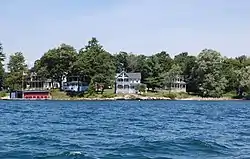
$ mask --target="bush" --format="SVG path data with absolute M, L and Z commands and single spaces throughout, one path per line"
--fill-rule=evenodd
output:
M 174 99 L 178 96 L 174 93 L 167 93 L 162 95 L 164 96 L 164 97 L 172 99 Z
M 4 97 L 8 95 L 7 94 L 5 91 L 1 91 L 0 93 L 0 97 Z
M 177 94 L 177 97 L 180 98 L 189 98 L 191 96 L 187 93 L 185 92 L 181 92 Z

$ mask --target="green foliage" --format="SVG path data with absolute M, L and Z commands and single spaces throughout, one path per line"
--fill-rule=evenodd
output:
M 102 46 L 99 43 L 96 38 L 92 38 L 88 43 L 88 45 L 80 50 L 77 61 L 74 64 L 74 72 L 78 72 L 80 74 L 85 75 L 87 79 L 92 80 L 94 84 L 95 83 L 107 85 L 111 85 L 112 81 L 114 81 L 115 73 L 115 66 L 113 58 L 111 54 L 104 50 Z
M 146 92 L 146 88 L 147 88 L 145 84 L 138 84 L 135 86 L 135 90 L 139 91 L 139 93 L 145 93 Z
M 204 49 L 198 56 L 197 59 L 197 63 L 199 67 L 196 68 L 196 72 L 198 76 L 197 79 L 197 83 L 199 87 L 200 95 L 204 97 L 221 97 L 223 94 L 226 88 L 227 82 L 228 82 L 222 70 L 223 66 L 223 59 L 219 52 L 212 50 L 208 49 Z
M 5 97 L 9 95 L 6 91 L 0 91 L 0 97 Z
M 146 85 L 144 84 L 140 84 L 139 87 L 139 91 L 143 93 L 146 91 Z
M 90 96 L 94 95 L 95 93 L 96 95 L 95 88 L 95 84 L 93 80 L 91 80 L 91 81 L 88 88 L 87 94 Z
M 182 74 L 181 67 L 177 64 L 173 64 L 171 68 L 170 67 L 169 71 L 164 74 L 163 75 L 164 80 L 163 82 L 165 87 L 171 88 L 171 84 L 172 84 L 174 79 Z
M 10 71 L 7 75 L 5 79 L 5 85 L 10 87 L 11 90 L 18 89 L 19 89 L 23 88 L 22 84 L 24 84 L 23 79 L 24 81 L 24 73 L 26 73 L 28 69 L 27 68 L 27 64 L 25 63 L 25 59 L 23 53 L 19 52 L 14 53 L 16 54 L 10 55 L 9 62 L 7 65 L 8 66 L 8 70 Z
M 164 93 L 163 96 L 167 98 L 174 99 L 176 99 L 177 95 L 176 93 Z
M 114 83 L 115 74 L 124 70 L 127 72 L 140 72 L 142 76 L 141 82 L 145 84 L 138 85 L 136 89 L 140 92 L 145 92 L 147 88 L 151 91 L 145 94 L 159 97 L 163 95 L 172 99 L 181 98 L 188 98 L 190 94 L 198 95 L 204 97 L 209 97 L 236 96 L 243 98 L 245 92 L 250 92 L 250 58 L 245 55 L 239 56 L 235 58 L 230 58 L 222 57 L 220 53 L 214 50 L 209 49 L 205 49 L 200 52 L 197 57 L 189 55 L 187 52 L 183 52 L 171 58 L 169 54 L 165 51 L 159 52 L 150 56 L 140 55 L 121 51 L 116 54 L 112 54 L 106 51 L 96 38 L 93 37 L 85 46 L 78 51 L 72 46 L 63 43 L 59 47 L 50 49 L 39 59 L 35 63 L 33 68 L 28 71 L 25 63 L 25 59 L 22 53 L 18 52 L 10 56 L 8 66 L 9 73 L 4 72 L 3 62 L 5 58 L 2 45 L 0 43 L 0 85 L 2 85 L 4 78 L 4 85 L 13 89 L 21 89 L 22 85 L 23 72 L 29 72 L 34 72 L 45 79 L 50 78 L 54 82 L 59 82 L 61 88 L 63 77 L 70 76 L 80 76 L 90 85 L 87 93 L 83 97 L 97 97 L 108 98 L 114 96 L 113 92 L 109 93 L 105 92 L 102 86 L 101 95 L 96 92 L 96 85 L 102 85 L 106 87 L 112 87 Z M 170 93 L 169 89 L 174 80 L 178 76 L 183 76 L 187 85 L 186 89 L 189 94 L 185 93 Z M 61 94 L 55 91 L 54 94 L 63 96 L 66 94 Z M 161 93 L 165 91 L 169 93 Z
M 180 93 L 176 93 L 177 97 L 178 98 L 183 99 L 191 97 L 188 93 L 184 92 L 178 92 Z
M 5 59 L 5 55 L 3 51 L 3 47 L 1 43 L 0 44 L 0 88 L 3 87 L 4 74 L 5 74 L 4 68 L 4 64 L 3 63 Z
M 54 48 L 45 53 L 39 60 L 35 62 L 35 66 L 34 66 L 36 71 L 40 76 L 52 79 L 60 84 L 60 88 L 62 87 L 62 83 L 63 77 L 70 74 L 72 69 L 73 64 L 76 60 L 77 58 L 77 54 L 76 50 L 72 46 L 64 44 L 61 44 L 58 48 Z
M 239 70 L 238 75 L 239 80 L 240 78 L 239 86 L 245 88 L 248 92 L 250 89 L 250 66 L 245 67 L 241 68 L 241 70 Z
M 113 98 L 117 96 L 113 93 L 103 93 L 101 96 L 101 98 Z

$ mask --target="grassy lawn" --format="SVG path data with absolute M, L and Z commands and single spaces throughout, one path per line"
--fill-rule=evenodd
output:
M 74 98 L 69 96 L 65 93 L 67 92 L 60 91 L 56 89 L 57 90 L 53 90 L 49 93 L 51 93 L 53 99 L 71 99 Z
M 66 94 L 68 93 L 61 91 L 57 90 L 59 89 L 54 89 L 56 90 L 53 90 L 49 93 L 51 93 L 53 99 L 70 99 L 74 100 L 72 99 L 83 98 L 111 98 L 117 96 L 114 93 L 114 89 L 105 89 L 102 95 L 101 93 L 100 92 L 96 94 L 92 95 L 88 95 L 87 93 L 83 94 L 84 95 L 80 97 L 78 96 L 72 96 L 72 97 Z
M 0 97 L 5 97 L 10 96 L 8 95 L 10 94 L 5 91 L 0 91 Z
M 229 92 L 225 94 L 223 94 L 223 97 L 230 98 L 235 98 L 237 95 L 235 91 L 231 92 Z

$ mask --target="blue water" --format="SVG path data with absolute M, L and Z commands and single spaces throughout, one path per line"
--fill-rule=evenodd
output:
M 230 158 L 250 158 L 250 102 L 244 101 L 219 101 L 221 102 L 209 101 L 206 102 L 198 101 L 97 101 L 83 102 L 57 101 L 0 101 L 0 159 L 97 159 L 138 159 L 191 158 L 219 158 L 223 159 Z

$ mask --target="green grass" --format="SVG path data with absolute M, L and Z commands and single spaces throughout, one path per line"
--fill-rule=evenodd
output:
M 223 94 L 223 97 L 230 98 L 234 98 L 238 95 L 234 92 L 236 91 L 233 91 Z
M 66 94 L 66 92 L 63 92 L 57 89 L 54 90 L 50 90 L 52 91 L 50 92 L 52 96 L 53 99 L 60 99 L 58 100 L 62 99 L 60 100 L 66 99 L 64 100 L 68 99 L 71 99 L 75 97 L 71 97 Z
M 9 95 L 10 94 L 5 91 L 0 91 L 0 97 L 4 97 L 9 96 Z
M 57 89 L 55 89 L 50 91 L 51 94 L 53 99 L 64 100 L 72 100 L 82 98 L 112 98 L 116 97 L 116 94 L 114 94 L 114 89 L 105 89 L 102 95 L 99 91 L 99 93 L 93 94 L 91 95 L 87 93 L 75 95 L 71 95 L 71 96 L 69 95 L 65 92 L 61 91 Z

